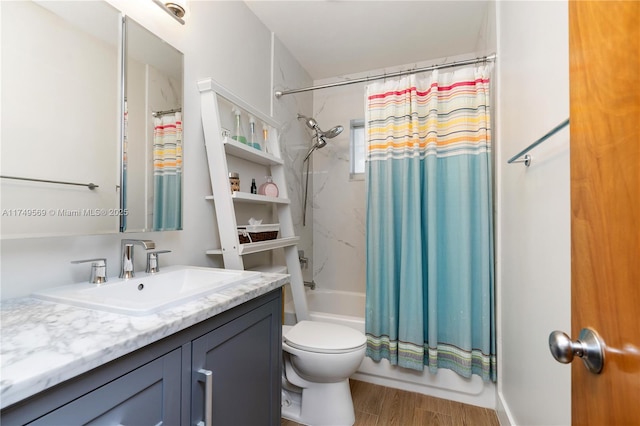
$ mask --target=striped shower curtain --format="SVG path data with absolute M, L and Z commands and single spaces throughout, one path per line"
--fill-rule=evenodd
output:
M 440 368 L 450 369 L 465 377 L 477 374 L 487 381 L 496 379 L 491 149 L 489 103 L 489 67 L 473 67 L 446 74 L 435 72 L 423 79 L 413 75 L 394 81 L 370 84 L 367 88 L 366 133 L 367 137 L 366 294 L 366 318 L 367 356 L 376 361 L 386 358 L 394 365 L 422 371 L 426 365 L 432 374 Z
M 169 114 L 154 118 L 153 158 L 154 174 L 154 189 L 153 230 L 157 231 L 164 230 L 176 230 L 181 229 L 181 209 L 182 151 L 182 124 L 181 113 L 177 112 L 173 114 Z

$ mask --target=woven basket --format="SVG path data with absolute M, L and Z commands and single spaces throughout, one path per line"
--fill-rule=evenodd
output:
M 242 244 L 252 243 L 277 239 L 279 231 L 279 224 L 270 224 L 266 225 L 258 225 L 238 226 L 238 232 L 239 242 Z

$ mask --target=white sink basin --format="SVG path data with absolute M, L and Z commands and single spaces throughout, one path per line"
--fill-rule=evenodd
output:
M 244 282 L 260 275 L 260 272 L 231 270 L 185 266 L 172 266 L 163 269 L 156 274 L 136 273 L 135 277 L 127 280 L 115 278 L 111 278 L 105 283 L 100 285 L 85 283 L 68 285 L 49 289 L 34 293 L 33 297 L 50 301 L 106 311 L 116 313 L 132 315 L 148 315 L 193 300 L 197 298 Z

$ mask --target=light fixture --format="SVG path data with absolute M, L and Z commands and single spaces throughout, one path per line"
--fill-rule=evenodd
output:
M 180 18 L 183 18 L 185 14 L 186 1 L 184 0 L 177 0 L 173 1 L 170 1 L 165 3 L 166 7 L 176 16 Z
M 162 0 L 153 0 L 153 1 L 175 19 L 179 22 L 184 25 L 185 23 L 184 18 L 186 11 L 186 0 L 170 0 L 166 1 Z

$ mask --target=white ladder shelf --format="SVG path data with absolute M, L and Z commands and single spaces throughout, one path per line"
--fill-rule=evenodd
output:
M 283 249 L 287 271 L 291 277 L 291 288 L 298 320 L 306 319 L 306 302 L 297 245 L 300 238 L 295 235 L 291 213 L 291 203 L 288 197 L 284 166 L 281 154 L 277 132 L 280 127 L 278 123 L 269 116 L 262 113 L 209 78 L 197 82 L 201 97 L 201 115 L 211 184 L 213 195 L 204 197 L 214 202 L 220 240 L 220 247 L 205 251 L 209 255 L 222 255 L 225 268 L 242 270 L 246 268 L 242 256 L 259 252 Z M 244 244 L 240 243 L 237 229 L 236 204 L 259 204 L 275 206 L 280 227 L 280 233 L 277 239 Z M 268 126 L 268 138 L 264 152 L 224 136 L 220 116 L 220 98 L 252 115 L 260 122 Z M 255 164 L 268 167 L 273 180 L 279 189 L 279 197 L 272 197 L 242 192 L 232 192 L 228 178 L 229 172 L 227 156 L 233 156 Z M 274 265 L 266 265 L 266 270 L 272 270 Z

